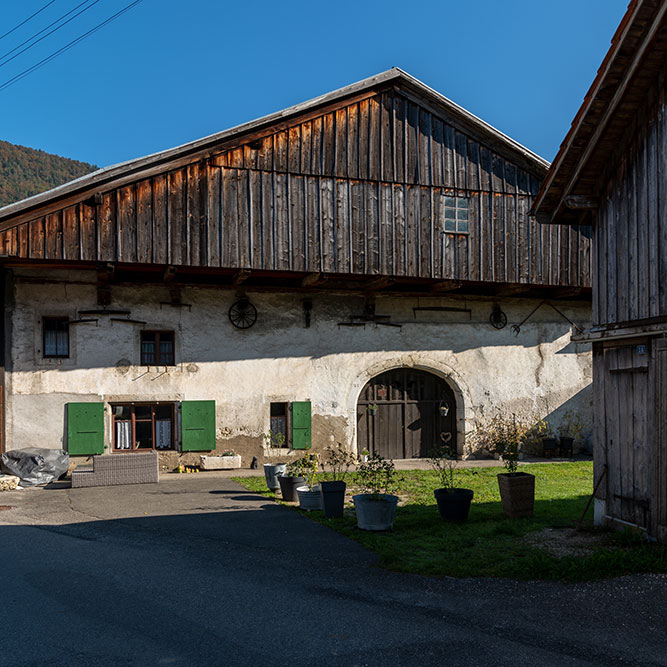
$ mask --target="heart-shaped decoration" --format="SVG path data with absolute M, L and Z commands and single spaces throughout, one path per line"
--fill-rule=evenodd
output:
M 441 432 L 440 437 L 442 441 L 446 444 L 450 442 L 452 438 L 452 433 L 450 432 Z

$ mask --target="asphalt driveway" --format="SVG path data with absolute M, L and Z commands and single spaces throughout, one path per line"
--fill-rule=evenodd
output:
M 461 665 L 667 665 L 667 576 L 641 576 L 582 585 L 473 579 L 434 579 L 386 572 L 374 566 L 375 557 L 350 540 L 246 490 L 225 477 L 202 474 L 184 477 L 170 476 L 156 485 L 80 489 L 36 488 L 1 494 L 0 503 L 13 507 L 0 513 L 0 550 L 4 623 L 0 640 L 0 663 L 10 665 Z

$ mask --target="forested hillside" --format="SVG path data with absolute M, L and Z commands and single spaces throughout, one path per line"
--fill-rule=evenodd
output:
M 39 150 L 0 141 L 0 207 L 44 191 L 96 170 L 96 166 L 82 162 L 62 157 Z

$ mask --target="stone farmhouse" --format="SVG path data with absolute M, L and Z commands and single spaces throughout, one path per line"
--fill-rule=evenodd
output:
M 104 452 L 122 455 L 144 449 L 158 449 L 163 468 L 197 459 L 200 452 L 236 450 L 246 466 L 254 455 L 261 461 L 311 447 L 318 450 L 335 441 L 395 458 L 423 457 L 437 442 L 452 442 L 462 457 L 470 454 L 465 435 L 497 413 L 547 416 L 555 422 L 570 408 L 590 419 L 591 354 L 587 346 L 570 343 L 572 329 L 590 325 L 590 227 L 575 225 L 540 225 L 529 213 L 549 165 L 538 156 L 401 70 L 394 69 L 283 111 L 172 149 L 103 169 L 52 190 L 0 209 L 0 263 L 5 315 L 2 325 L 2 442 L 5 449 L 39 446 L 67 449 L 74 459 Z

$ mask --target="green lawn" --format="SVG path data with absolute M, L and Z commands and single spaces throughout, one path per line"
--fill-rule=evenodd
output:
M 431 471 L 400 471 L 403 481 L 401 493 L 402 504 L 398 508 L 393 532 L 377 533 L 358 530 L 351 505 L 342 519 L 326 519 L 321 511 L 308 513 L 308 517 L 360 543 L 380 556 L 380 565 L 391 570 L 429 575 L 504 577 L 519 579 L 550 579 L 582 581 L 642 572 L 667 572 L 667 548 L 643 541 L 641 537 L 627 531 L 618 533 L 597 531 L 590 527 L 590 509 L 587 518 L 589 527 L 580 535 L 569 535 L 563 544 L 568 548 L 556 555 L 533 542 L 547 528 L 572 528 L 580 516 L 592 491 L 592 462 L 532 464 L 520 467 L 536 475 L 535 517 L 530 519 L 505 519 L 501 509 L 496 477 L 501 468 L 461 469 L 457 471 L 457 486 L 474 489 L 475 494 L 468 521 L 460 525 L 445 523 L 440 518 L 432 491 L 439 486 L 437 476 Z M 235 478 L 248 489 L 279 500 L 280 496 L 268 491 L 263 478 Z M 573 540 L 583 539 L 591 553 L 572 552 Z M 353 474 L 348 480 L 348 488 L 355 483 Z M 557 530 L 546 535 L 564 534 Z

